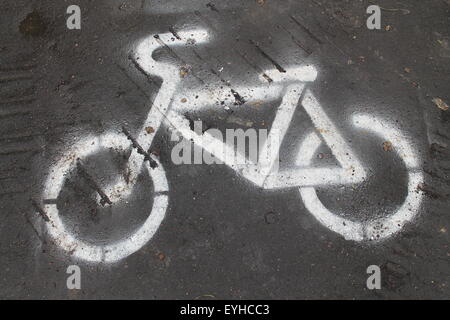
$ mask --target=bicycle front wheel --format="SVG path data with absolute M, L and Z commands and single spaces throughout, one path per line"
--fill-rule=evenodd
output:
M 87 241 L 78 236 L 67 224 L 61 216 L 58 200 L 69 176 L 74 172 L 78 162 L 93 156 L 102 149 L 117 151 L 130 149 L 130 142 L 127 138 L 119 134 L 112 133 L 99 136 L 87 136 L 72 146 L 65 156 L 61 157 L 52 167 L 45 183 L 43 195 L 44 203 L 44 210 L 47 216 L 45 224 L 49 235 L 55 244 L 74 258 L 93 263 L 113 263 L 123 259 L 142 248 L 155 234 L 164 218 L 168 205 L 168 185 L 164 169 L 159 161 L 154 159 L 158 165 L 150 167 L 148 161 L 145 162 L 143 173 L 146 177 L 151 179 L 153 186 L 153 202 L 150 209 L 145 209 L 147 216 L 141 226 L 134 228 L 133 232 L 125 237 L 106 243 Z

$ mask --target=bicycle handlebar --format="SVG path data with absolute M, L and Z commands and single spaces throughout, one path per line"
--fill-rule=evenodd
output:
M 183 31 L 161 34 L 152 36 L 139 43 L 135 51 L 141 67 L 149 73 L 164 77 L 169 75 L 170 71 L 174 72 L 178 71 L 173 66 L 165 63 L 158 62 L 153 59 L 152 54 L 157 49 L 169 44 L 174 45 L 184 45 L 204 43 L 208 42 L 210 38 L 208 31 L 201 29 L 192 29 Z M 292 81 L 307 82 L 313 82 L 317 77 L 317 71 L 315 67 L 308 65 L 304 66 L 288 68 L 283 72 L 276 69 L 267 70 L 258 77 L 263 81 L 269 77 L 276 82 L 288 82 Z
M 140 42 L 136 47 L 135 54 L 139 61 L 139 63 L 145 71 L 147 67 L 149 72 L 154 65 L 162 64 L 156 61 L 152 58 L 153 52 L 158 49 L 168 44 L 175 45 L 184 45 L 192 43 L 204 43 L 209 41 L 209 35 L 207 31 L 200 29 L 194 29 L 187 31 L 181 31 L 177 33 L 165 33 L 157 35 L 151 36 Z

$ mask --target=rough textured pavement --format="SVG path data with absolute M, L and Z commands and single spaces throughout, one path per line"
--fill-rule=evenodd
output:
M 315 0 L 143 1 L 2 1 L 0 60 L 0 298 L 37 298 L 256 299 L 331 299 L 450 298 L 449 232 L 450 154 L 450 101 L 450 2 L 446 0 L 412 1 L 377 1 L 382 8 L 382 30 L 371 31 L 366 28 L 366 9 L 372 1 Z M 193 28 L 205 28 L 214 38 L 206 45 L 194 44 L 186 51 L 176 48 L 157 51 L 157 59 L 171 59 L 178 67 L 190 66 L 184 82 L 191 92 L 204 85 L 239 87 L 254 84 L 262 69 L 310 63 L 318 69 L 318 78 L 310 86 L 326 112 L 370 171 L 368 182 L 352 186 L 319 187 L 316 192 L 326 207 L 357 221 L 385 215 L 401 205 L 407 195 L 407 170 L 388 142 L 351 126 L 350 115 L 362 112 L 396 124 L 418 150 L 425 180 L 414 188 L 424 199 L 415 219 L 396 234 L 383 241 L 349 241 L 322 225 L 305 207 L 297 188 L 262 190 L 223 165 L 175 165 L 171 160 L 171 131 L 164 124 L 156 135 L 150 151 L 163 164 L 169 183 L 169 208 L 155 236 L 137 252 L 114 264 L 82 262 L 61 249 L 47 234 L 42 194 L 46 177 L 57 160 L 67 155 L 71 145 L 88 134 L 121 133 L 124 126 L 135 137 L 162 82 L 142 71 L 131 56 L 139 40 L 157 34 Z M 80 171 L 72 172 L 57 204 L 63 218 L 79 237 L 100 245 L 131 233 L 143 223 L 152 204 L 151 182 L 143 175 L 127 204 L 100 205 L 93 189 L 102 187 L 96 176 L 109 177 L 128 155 L 105 149 L 83 162 L 93 181 L 89 182 Z M 205 110 L 192 107 L 186 116 L 215 128 L 268 127 L 273 119 L 278 100 L 253 104 L 228 101 Z M 300 107 L 294 116 L 281 151 L 281 167 L 294 162 L 301 137 L 314 126 Z M 66 8 L 73 3 L 81 6 L 82 30 L 66 29 Z M 82 274 L 82 290 L 66 289 L 66 267 L 79 264 Z M 366 289 L 368 265 L 381 266 L 382 290 Z M 315 162 L 334 161 L 330 150 L 323 146 Z

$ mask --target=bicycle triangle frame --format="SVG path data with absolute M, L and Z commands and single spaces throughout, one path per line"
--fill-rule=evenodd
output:
M 136 50 L 140 67 L 147 72 L 163 79 L 162 85 L 153 102 L 146 120 L 136 140 L 147 151 L 150 147 L 155 134 L 150 136 L 145 133 L 145 128 L 151 127 L 157 132 L 163 120 L 186 139 L 190 140 L 253 183 L 266 189 L 285 188 L 308 186 L 347 184 L 357 183 L 365 179 L 366 174 L 359 160 L 310 90 L 306 88 L 306 82 L 314 81 L 317 74 L 314 67 L 306 66 L 287 68 L 285 73 L 281 73 L 277 70 L 268 70 L 263 73 L 269 75 L 275 81 L 273 85 L 286 84 L 281 103 L 277 109 L 275 118 L 263 147 L 259 150 L 257 163 L 249 162 L 245 157 L 234 150 L 234 146 L 230 146 L 206 132 L 201 135 L 191 130 L 188 121 L 181 115 L 176 113 L 170 106 L 175 103 L 173 97 L 180 83 L 179 70 L 173 65 L 156 61 L 152 57 L 152 52 L 165 45 L 165 41 L 180 45 L 185 44 L 180 39 L 187 39 L 191 36 L 195 37 L 196 43 L 208 42 L 208 34 L 203 29 L 179 33 L 179 39 L 174 39 L 173 34 L 165 34 L 153 37 L 141 42 Z M 313 168 L 315 167 L 297 168 L 278 172 L 279 151 L 296 109 L 300 103 L 311 119 L 317 131 L 329 147 L 341 167 Z M 143 163 L 143 156 L 134 150 L 130 158 L 130 172 L 137 175 Z

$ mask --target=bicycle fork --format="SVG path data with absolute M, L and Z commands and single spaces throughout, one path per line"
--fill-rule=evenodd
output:
M 179 32 L 176 38 L 173 34 L 167 33 L 150 37 L 139 43 L 136 49 L 136 56 L 139 61 L 138 63 L 143 70 L 149 74 L 162 78 L 162 84 L 154 100 L 150 105 L 147 117 L 135 138 L 124 128 L 124 132 L 132 142 L 133 148 L 132 152 L 128 160 L 126 171 L 126 177 L 121 177 L 113 183 L 106 187 L 111 202 L 113 203 L 130 195 L 145 161 L 150 161 L 151 166 L 156 165 L 149 151 L 155 136 L 162 123 L 166 117 L 173 99 L 174 94 L 180 82 L 180 78 L 179 71 L 176 66 L 166 63 L 159 62 L 153 59 L 152 54 L 157 49 L 165 46 L 169 42 L 176 45 L 183 45 L 189 44 L 190 40 L 195 40 L 195 43 L 202 43 L 207 42 L 209 38 L 207 31 L 201 30 L 195 30 Z M 181 41 L 185 38 L 185 42 Z

